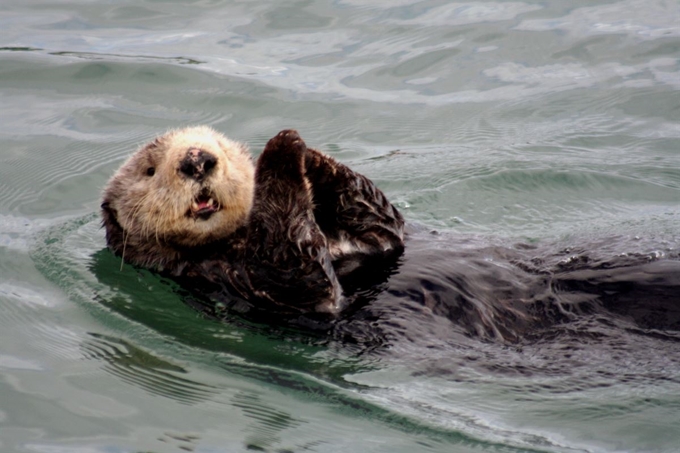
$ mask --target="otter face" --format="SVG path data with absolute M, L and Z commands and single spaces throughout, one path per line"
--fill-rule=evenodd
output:
M 253 202 L 254 180 L 254 167 L 246 146 L 230 140 L 208 127 L 192 127 L 169 132 L 143 147 L 127 160 L 109 182 L 104 192 L 102 210 L 109 246 L 121 254 L 125 244 L 137 246 L 155 244 L 159 247 L 191 247 L 203 245 L 228 236 L 247 221 Z

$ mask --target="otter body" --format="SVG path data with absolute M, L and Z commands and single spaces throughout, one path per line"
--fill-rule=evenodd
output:
M 140 149 L 114 175 L 104 191 L 102 213 L 108 246 L 127 262 L 161 272 L 202 297 L 195 307 L 219 318 L 225 305 L 242 312 L 254 309 L 254 313 L 284 317 L 309 326 L 318 321 L 314 312 L 338 314 L 355 302 L 329 325 L 321 322 L 322 329 L 330 328 L 330 334 L 354 343 L 369 343 L 398 334 L 411 337 L 411 324 L 439 329 L 442 319 L 452 322 L 455 329 L 466 335 L 507 340 L 527 338 L 555 324 L 566 325 L 587 318 L 630 322 L 644 330 L 680 330 L 680 256 L 672 246 L 665 253 L 645 252 L 640 242 L 620 237 L 566 248 L 562 245 L 508 246 L 421 231 L 410 231 L 408 248 L 404 249 L 404 219 L 370 180 L 305 144 L 295 131 L 284 130 L 269 141 L 255 166 L 244 145 L 231 141 L 206 126 L 169 132 Z M 356 275 L 373 277 L 373 281 L 357 283 Z
M 122 166 L 109 182 L 105 190 L 101 207 L 108 246 L 125 261 L 176 277 L 184 277 L 222 286 L 230 293 L 255 303 L 271 303 L 283 311 L 339 313 L 347 304 L 339 278 L 362 266 L 363 260 L 398 256 L 403 249 L 404 225 L 402 216 L 370 180 L 314 149 L 308 149 L 295 130 L 283 131 L 269 141 L 255 167 L 245 146 L 230 140 L 206 126 L 170 131 L 143 147 Z

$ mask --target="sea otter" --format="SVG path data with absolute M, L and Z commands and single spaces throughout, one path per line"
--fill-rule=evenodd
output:
M 250 301 L 272 304 L 282 311 L 339 313 L 348 303 L 339 280 L 370 261 L 397 256 L 402 252 L 404 244 L 404 220 L 399 212 L 370 180 L 318 151 L 307 147 L 295 130 L 284 130 L 270 140 L 254 166 L 246 146 L 231 140 L 207 127 L 192 127 L 168 132 L 140 149 L 113 176 L 105 189 L 101 208 L 108 246 L 125 261 L 170 275 L 218 285 L 230 293 Z
M 371 181 L 319 151 L 308 147 L 295 130 L 284 130 L 270 140 L 254 166 L 246 146 L 230 140 L 206 126 L 171 131 L 139 149 L 110 180 L 103 194 L 102 215 L 108 246 L 125 261 L 172 277 L 206 301 L 192 305 L 212 315 L 221 316 L 218 306 L 279 316 L 309 325 L 309 316 L 331 317 L 329 333 L 345 342 L 372 343 L 396 336 L 413 337 L 415 330 L 432 329 L 435 337 L 445 338 L 447 329 L 468 335 L 505 341 L 531 337 L 544 328 L 585 319 L 620 320 L 646 330 L 680 330 L 680 256 L 672 244 L 662 251 L 635 238 L 617 237 L 568 246 L 494 243 L 491 238 L 458 237 L 411 227 L 406 247 L 404 218 Z M 375 276 L 377 284 L 356 284 L 356 275 Z M 363 297 L 357 286 L 371 296 Z

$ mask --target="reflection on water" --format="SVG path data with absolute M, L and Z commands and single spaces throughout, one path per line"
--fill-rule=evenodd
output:
M 217 394 L 218 390 L 204 384 L 181 378 L 177 375 L 187 372 L 180 367 L 169 363 L 157 358 L 125 341 L 111 338 L 97 334 L 92 334 L 92 339 L 81 344 L 84 358 L 106 362 L 105 370 L 119 377 L 124 381 L 131 383 L 144 389 L 153 394 L 164 396 L 186 404 L 190 404 L 205 400 Z
M 582 256 L 650 257 L 650 261 L 677 256 L 680 199 L 679 52 L 678 4 L 661 0 L 513 1 L 415 1 L 209 2 L 91 2 L 75 0 L 39 4 L 9 0 L 0 15 L 0 335 L 0 450 L 11 451 L 490 451 L 675 451 L 678 444 L 679 403 L 677 333 L 647 327 L 675 319 L 673 299 L 636 287 L 621 297 L 602 297 L 610 316 L 598 306 L 583 317 L 590 287 L 574 272 L 549 288 L 562 298 L 563 317 L 577 312 L 580 317 L 526 333 L 515 343 L 484 340 L 436 311 L 427 291 L 385 293 L 330 336 L 233 316 L 220 323 L 182 303 L 186 296 L 172 283 L 121 264 L 106 251 L 97 216 L 100 189 L 117 166 L 142 143 L 171 127 L 205 123 L 250 146 L 256 156 L 271 135 L 292 126 L 310 143 L 373 178 L 397 204 L 429 248 L 439 240 L 456 244 L 450 255 L 436 253 L 427 267 L 407 260 L 404 274 L 417 276 L 446 269 L 462 295 L 471 288 L 494 296 L 527 290 L 521 277 L 497 291 L 482 275 L 498 266 L 495 276 L 516 275 L 502 258 L 480 252 L 529 243 L 538 256 L 522 248 L 524 272 L 547 268 L 532 258 L 578 263 Z M 639 300 L 651 300 L 667 310 L 645 324 L 634 307 Z M 651 265 L 638 277 L 669 289 L 674 282 Z M 364 341 L 350 343 L 347 334 L 362 328 Z M 394 317 L 394 301 L 412 317 Z M 623 318 L 617 303 L 633 311 Z

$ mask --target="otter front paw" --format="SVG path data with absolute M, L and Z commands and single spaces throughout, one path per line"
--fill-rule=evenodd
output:
M 280 194 L 275 196 L 273 192 L 288 192 L 303 191 L 303 198 L 310 198 L 311 204 L 311 196 L 309 184 L 304 175 L 304 169 L 305 157 L 308 151 L 305 143 L 300 137 L 296 130 L 283 130 L 269 140 L 258 160 L 256 174 L 256 183 L 258 187 L 258 199 L 267 199 L 278 200 Z
M 271 154 L 275 153 L 290 156 L 298 154 L 301 155 L 305 153 L 307 149 L 305 142 L 301 138 L 299 134 L 296 130 L 289 129 L 281 131 L 277 135 L 270 139 L 265 147 L 264 153 Z

